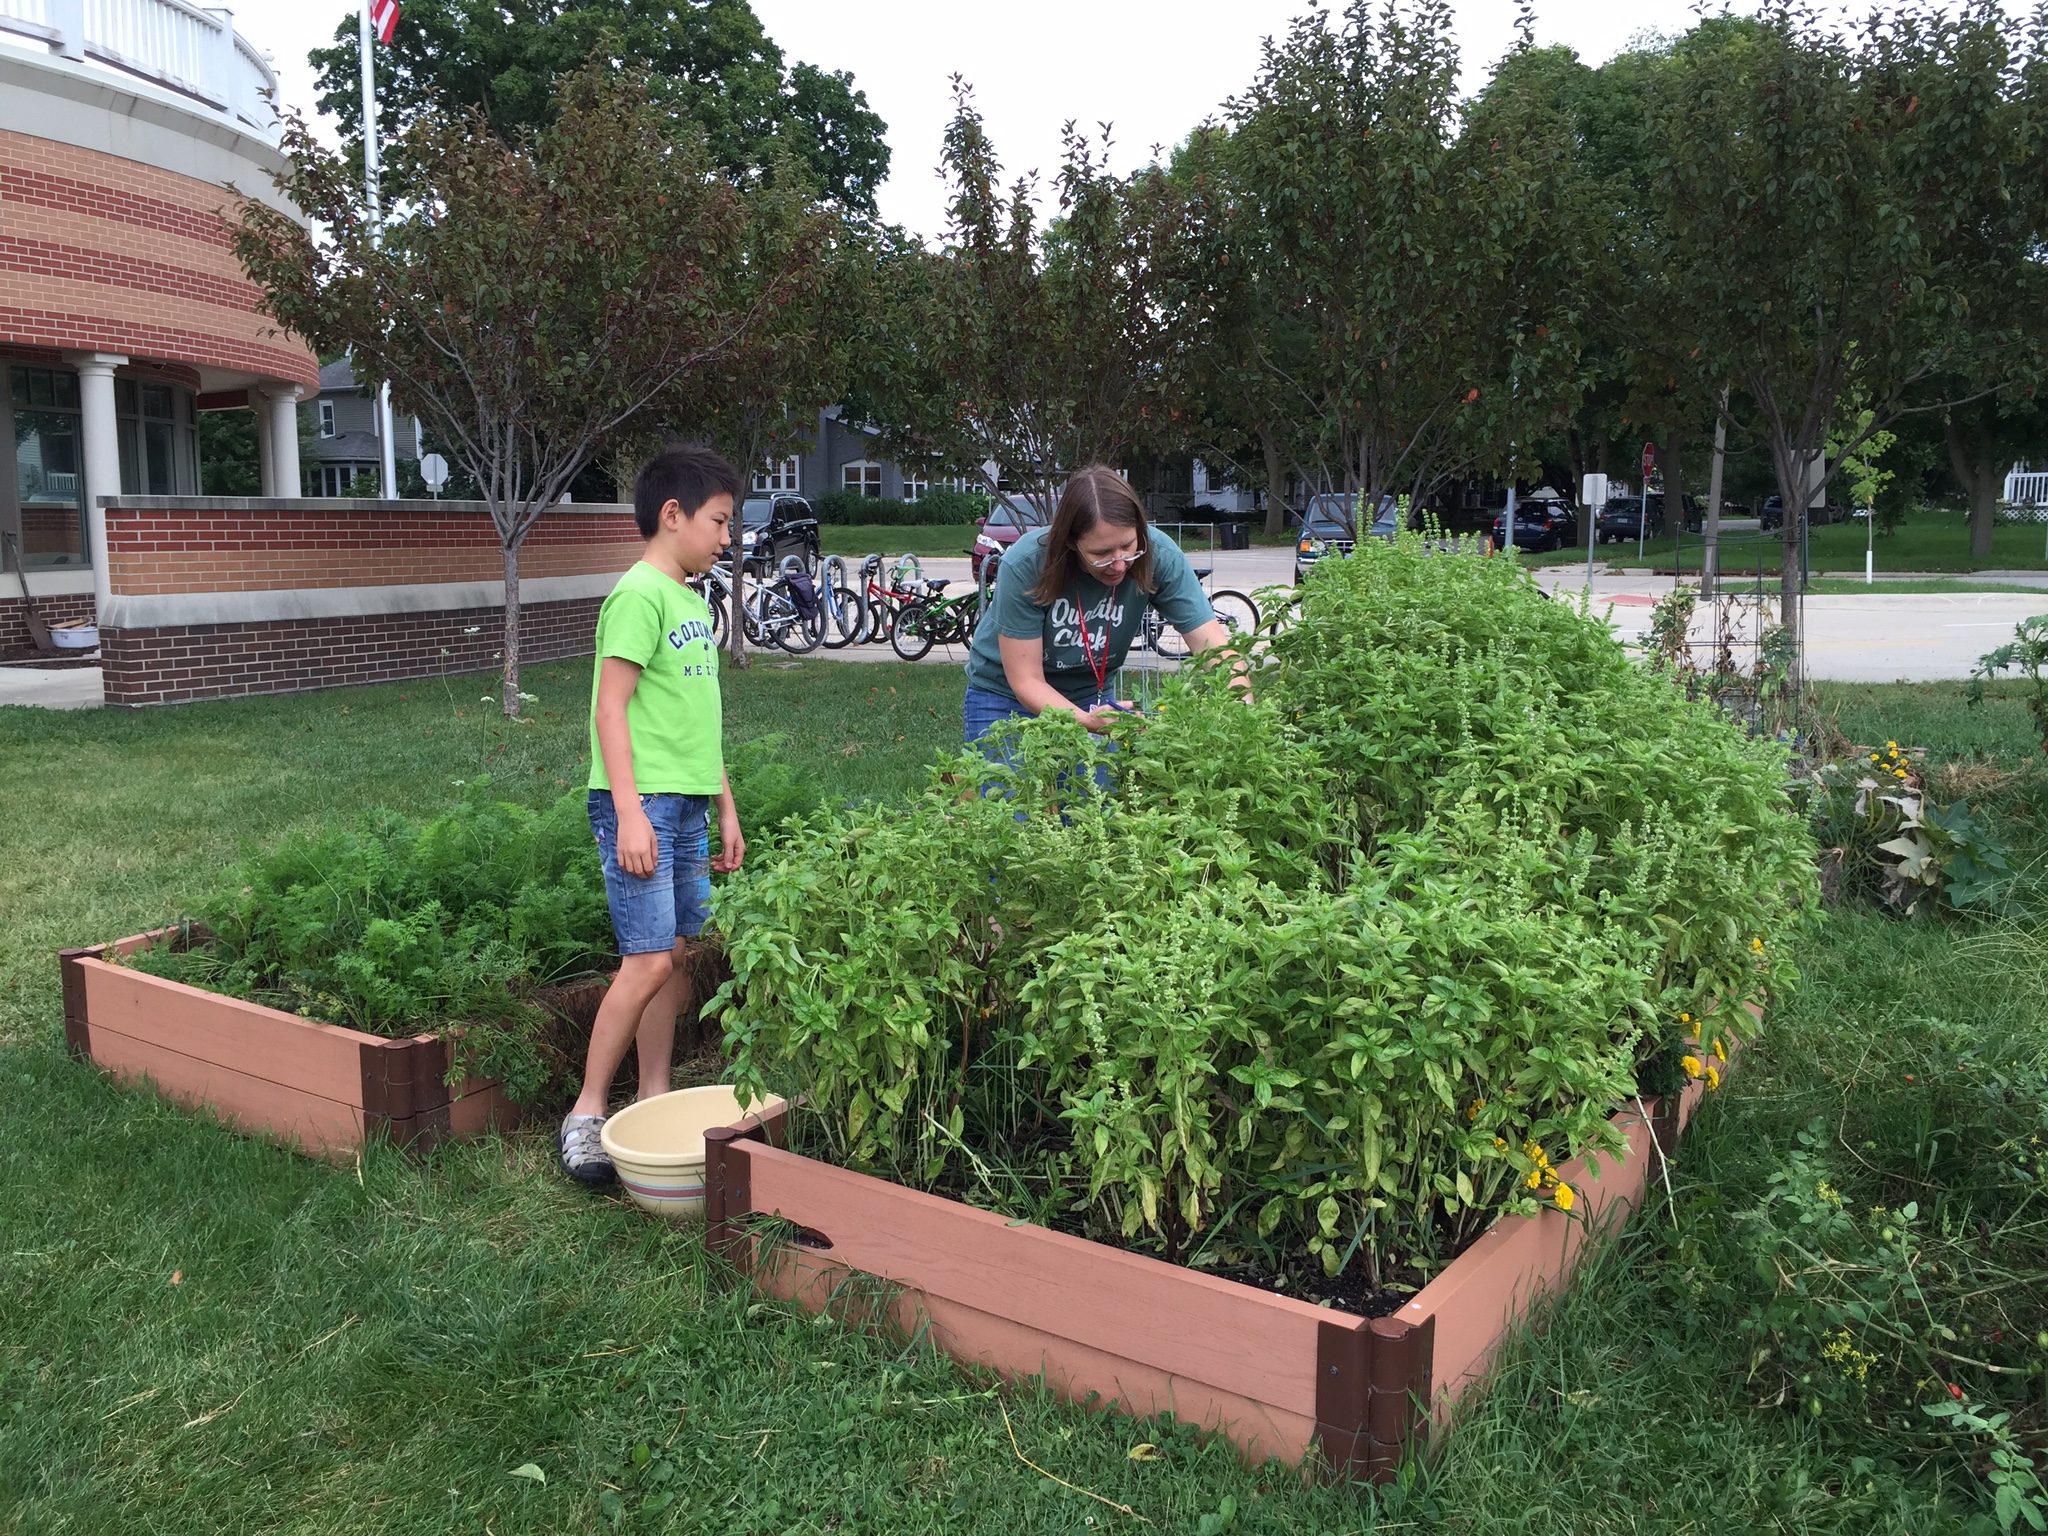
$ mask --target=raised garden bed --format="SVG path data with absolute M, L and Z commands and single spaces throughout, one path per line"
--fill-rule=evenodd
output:
M 1037 1377 L 1066 1398 L 1143 1417 L 1164 1413 L 1227 1437 L 1251 1461 L 1303 1462 L 1314 1452 L 1334 1477 L 1382 1481 L 1485 1380 L 1511 1330 L 1543 1296 L 1564 1288 L 1591 1238 L 1628 1219 L 1693 1113 L 1704 1088 L 1696 1082 L 1680 1094 L 1613 1117 L 1626 1154 L 1567 1162 L 1557 1171 L 1580 1195 L 1574 1210 L 1502 1218 L 1392 1317 L 1363 1318 L 1015 1220 L 786 1151 L 786 1111 L 707 1133 L 706 1206 L 709 1242 L 739 1262 L 760 1289 L 819 1311 L 852 1293 L 906 1334 L 924 1330 L 952 1359 L 1015 1379 Z
M 177 929 L 162 929 L 94 947 L 60 951 L 66 1039 L 73 1056 L 96 1064 L 124 1083 L 146 1084 L 176 1102 L 214 1114 L 227 1126 L 289 1143 L 317 1157 L 344 1158 L 375 1137 L 418 1149 L 518 1122 L 519 1110 L 496 1082 L 474 1078 L 449 1087 L 447 1042 L 429 1034 L 395 1040 L 303 1018 L 280 1010 L 197 988 L 107 960 L 175 940 Z

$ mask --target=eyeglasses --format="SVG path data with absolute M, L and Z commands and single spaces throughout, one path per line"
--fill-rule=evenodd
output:
M 1119 554 L 1100 560 L 1079 556 L 1082 564 L 1094 570 L 1104 571 L 1118 565 L 1127 565 L 1135 562 L 1142 557 L 1142 551 L 1133 551 L 1126 554 Z

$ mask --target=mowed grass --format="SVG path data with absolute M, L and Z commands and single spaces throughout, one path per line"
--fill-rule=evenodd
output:
M 109 1083 L 63 1056 L 54 948 L 124 934 L 177 909 L 243 845 L 380 806 L 431 812 L 484 771 L 511 797 L 540 801 L 581 780 L 588 663 L 530 669 L 534 724 L 504 725 L 476 678 L 126 715 L 0 711 L 11 815 L 0 823 L 0 1235 L 0 1532 L 805 1532 L 1087 1532 L 1140 1527 L 1137 1520 L 1025 1466 L 1018 1456 L 1171 1532 L 1217 1530 L 1264 1532 L 1933 1532 L 1958 1530 L 1983 1499 L 1965 1464 L 1905 1453 L 1856 1425 L 1765 1407 L 1735 1318 L 1699 1308 L 1667 1212 L 1647 1212 L 1509 1354 L 1491 1392 L 1399 1489 L 1376 1499 L 1241 1465 L 1223 1442 L 1071 1408 L 1028 1388 L 1003 1393 L 928 1354 L 754 1300 L 704 1255 L 696 1236 L 560 1182 L 547 1127 L 412 1158 L 374 1148 L 357 1167 L 317 1164 Z M 1818 1112 L 1859 1148 L 1850 1198 L 1898 1200 L 1901 1178 L 1955 1181 L 1958 1220 L 1979 1143 L 1970 1093 L 1915 1089 L 1952 1065 L 1960 1031 L 1992 1057 L 2047 1071 L 2048 970 L 2029 923 L 1987 929 L 2021 947 L 1956 943 L 1987 931 L 1844 909 L 1800 961 L 1808 975 L 1671 1165 L 1680 1237 L 1757 1199 L 1775 1151 Z M 784 732 L 787 751 L 849 795 L 900 795 L 959 734 L 957 670 L 764 659 L 725 686 L 731 737 Z M 2037 747 L 2015 690 L 1967 711 L 1957 689 L 1839 687 L 1825 700 L 1859 739 L 1900 739 L 1954 760 L 2020 769 Z M 2007 787 L 2000 813 L 2024 829 L 2033 793 L 2024 773 Z
M 823 554 L 851 558 L 880 553 L 890 558 L 907 553 L 923 557 L 965 557 L 973 546 L 977 530 L 973 525 L 849 525 L 827 524 L 820 529 Z
M 1873 549 L 1878 572 L 1936 573 L 1981 570 L 2048 570 L 2048 529 L 2039 524 L 1996 524 L 1989 557 L 1971 557 L 1967 525 L 1961 513 L 1928 512 L 1910 515 L 1888 536 L 1880 530 Z M 1686 533 L 1676 540 L 1670 532 L 1648 541 L 1639 557 L 1635 540 L 1594 546 L 1596 559 L 1618 568 L 1698 571 L 1703 557 L 1702 539 L 1698 533 Z M 1807 569 L 1813 573 L 1862 577 L 1868 535 L 1861 521 L 1844 521 L 1810 529 Z M 1746 573 L 1778 573 L 1783 549 L 1777 533 L 1731 532 L 1721 542 L 1720 569 L 1732 579 Z M 1576 548 L 1524 557 L 1534 564 L 1583 564 L 1587 554 L 1582 540 Z

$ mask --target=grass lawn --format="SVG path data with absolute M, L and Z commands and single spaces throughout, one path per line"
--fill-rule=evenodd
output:
M 2048 602 L 2048 588 L 2017 583 L 1965 579 L 1885 580 L 1869 583 L 1858 577 L 1813 577 L 1805 589 L 1811 594 L 1834 596 L 1873 596 L 1939 594 L 1979 594 L 1990 593 L 2036 595 Z
M 821 530 L 823 553 L 851 558 L 880 553 L 892 558 L 908 552 L 921 557 L 964 557 L 970 551 L 977 533 L 973 525 L 904 526 L 886 525 L 873 526 L 826 524 Z
M 1807 978 L 1673 1160 L 1671 1202 L 1646 1213 L 1506 1360 L 1495 1389 L 1421 1469 L 1412 1487 L 1375 1501 L 1239 1465 L 1224 1444 L 1063 1406 L 1027 1389 L 1004 1394 L 934 1359 L 750 1300 L 708 1262 L 696 1237 L 561 1183 L 548 1127 L 415 1159 L 374 1149 L 357 1168 L 317 1165 L 108 1083 L 63 1056 L 55 948 L 126 934 L 179 909 L 244 844 L 381 805 L 428 813 L 486 771 L 510 798 L 548 800 L 583 774 L 587 662 L 530 669 L 534 724 L 499 722 L 478 678 L 125 714 L 0 710 L 8 815 L 0 824 L 0 1158 L 0 1532 L 791 1532 L 1097 1532 L 1138 1522 L 1023 1465 L 1010 1442 L 1047 1472 L 1176 1532 L 1930 1532 L 1959 1530 L 1985 1503 L 1968 1458 L 1878 1432 L 1851 1407 L 1816 1419 L 1777 1405 L 1731 1296 L 1747 1282 L 1715 1244 L 1765 1191 L 1782 1152 L 1819 1116 L 1835 1181 L 1852 1204 L 1921 1200 L 1931 1220 L 1974 1232 L 2030 1113 L 2048 1114 L 2048 949 L 2034 923 L 1908 923 L 1857 906 L 1837 910 L 1800 962 Z M 762 660 L 726 687 L 729 734 L 787 733 L 786 753 L 855 796 L 900 794 L 957 735 L 961 678 L 953 668 Z M 2020 768 L 2038 752 L 2016 689 L 1965 710 L 1957 687 L 1836 687 L 1824 697 L 1852 738 L 1931 746 L 1941 758 Z M 2048 1248 L 2038 1213 L 2001 1222 L 1985 1276 L 1927 1278 L 1938 1318 L 1949 1292 L 1993 1286 L 2014 1327 L 2047 1327 Z M 1986 809 L 2031 858 L 2038 775 L 2003 783 Z
M 2037 524 L 1999 524 L 1994 527 L 1992 554 L 1986 559 L 1974 559 L 1969 555 L 1967 527 L 1960 513 L 1927 513 L 1909 516 L 1891 536 L 1880 532 L 1875 545 L 1876 570 L 1929 573 L 1981 570 L 2048 570 L 2048 530 Z M 1650 542 L 1639 559 L 1634 543 L 1597 545 L 1594 556 L 1615 568 L 1671 570 L 1675 567 L 1691 572 L 1701 568 L 1702 546 L 1699 534 L 1686 534 L 1676 541 L 1670 534 Z M 1867 535 L 1861 522 L 1841 522 L 1810 530 L 1809 570 L 1816 574 L 1828 572 L 1862 577 Z M 1731 578 L 1747 573 L 1779 571 L 1782 546 L 1776 533 L 1727 535 L 1722 542 L 1720 569 Z M 1583 564 L 1587 554 L 1582 544 L 1576 548 L 1524 557 L 1535 564 Z

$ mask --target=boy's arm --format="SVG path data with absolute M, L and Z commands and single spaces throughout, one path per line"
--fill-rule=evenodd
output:
M 727 874 L 740 868 L 746 848 L 730 787 L 729 776 L 722 775 L 721 789 L 716 798 L 719 825 L 720 851 L 711 861 L 712 870 Z
M 606 777 L 611 789 L 618 824 L 617 847 L 618 863 L 625 872 L 643 879 L 652 877 L 658 865 L 659 850 L 654 830 L 641 805 L 634 777 L 630 734 L 626 710 L 641 675 L 641 667 L 625 659 L 608 656 L 602 659 L 594 714 L 597 739 Z

